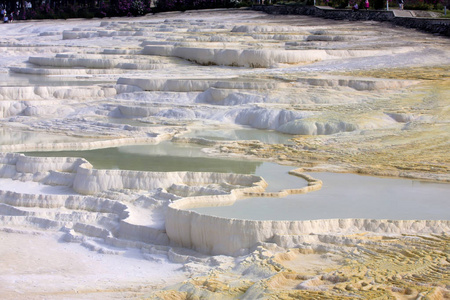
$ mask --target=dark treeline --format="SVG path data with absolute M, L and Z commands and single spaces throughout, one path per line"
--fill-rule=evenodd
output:
M 151 11 L 151 0 L 8 0 L 10 1 L 0 0 L 0 7 L 6 9 L 8 13 L 14 12 L 16 19 L 64 18 L 79 17 L 103 17 L 129 15 L 142 15 Z
M 7 0 L 0 0 L 0 7 L 7 10 L 8 15 L 13 12 L 15 20 L 38 19 L 55 19 L 104 17 L 123 16 L 133 16 L 142 15 L 153 12 L 176 10 L 201 9 L 206 8 L 233 7 L 243 2 L 239 0 Z
M 66 8 L 71 6 L 90 7 L 94 8 L 95 7 L 100 7 L 102 4 L 102 2 L 109 2 L 113 5 L 117 5 L 119 2 L 119 0 L 102 1 L 76 0 L 27 0 L 29 1 L 23 0 L 11 0 L 7 1 L 0 1 L 2 8 L 6 8 L 7 10 L 12 11 L 24 10 L 27 8 L 31 8 L 35 9 L 43 5 L 48 4 L 54 10 L 62 8 Z

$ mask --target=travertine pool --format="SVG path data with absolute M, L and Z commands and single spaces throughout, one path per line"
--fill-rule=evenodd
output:
M 322 190 L 298 195 L 290 195 L 281 198 L 255 197 L 236 201 L 234 205 L 230 206 L 195 208 L 194 211 L 204 214 L 230 218 L 261 220 L 303 220 L 349 218 L 385 219 L 402 220 L 445 220 L 450 218 L 449 184 L 406 179 L 387 178 L 341 173 L 309 173 L 313 177 L 323 181 Z M 155 145 L 127 146 L 86 151 L 74 151 L 27 153 L 26 155 L 84 157 L 97 169 L 117 169 L 162 172 L 178 171 L 211 172 L 253 174 L 263 177 L 269 185 L 265 191 L 272 192 L 303 187 L 307 185 L 303 179 L 287 173 L 296 167 L 279 165 L 275 163 L 257 161 L 224 159 L 208 157 L 201 151 L 201 147 L 196 147 L 165 142 Z

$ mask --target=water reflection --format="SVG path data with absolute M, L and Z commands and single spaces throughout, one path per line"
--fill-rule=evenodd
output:
M 204 214 L 232 218 L 260 220 L 301 220 L 347 218 L 392 219 L 406 220 L 411 219 L 440 220 L 450 220 L 450 202 L 448 196 L 450 189 L 450 184 L 426 182 L 404 179 L 381 178 L 351 174 L 323 173 L 313 173 L 313 177 L 320 179 L 324 182 L 323 188 L 319 191 L 306 194 L 292 195 L 282 198 L 251 198 L 239 200 L 233 206 L 195 208 L 194 210 Z M 122 146 L 122 147 L 82 151 L 37 152 L 24 153 L 28 155 L 49 157 L 53 156 L 76 157 L 83 157 L 93 164 L 94 168 L 167 172 L 172 171 L 195 171 L 255 174 L 263 177 L 269 184 L 267 191 L 276 191 L 307 186 L 303 179 L 287 174 L 293 167 L 280 165 L 273 163 L 244 160 L 232 160 L 207 157 L 201 150 L 200 146 L 164 142 L 156 145 Z
M 243 128 L 239 129 L 234 129 L 200 130 L 195 130 L 182 136 L 185 137 L 192 137 L 203 138 L 213 140 L 258 140 L 264 143 L 269 144 L 289 144 L 293 143 L 290 140 L 293 136 L 274 131 L 266 130 L 261 130 L 250 128 Z
M 114 169 L 133 170 L 163 172 L 178 171 L 214 172 L 231 173 L 254 174 L 257 168 L 262 162 L 243 160 L 235 160 L 214 158 L 208 157 L 201 151 L 202 147 L 198 146 L 188 146 L 183 144 L 179 145 L 168 142 L 164 142 L 157 145 L 138 145 L 101 149 L 81 151 L 32 152 L 23 153 L 30 156 L 50 157 L 54 156 L 63 157 L 82 157 L 88 160 L 96 169 Z
M 212 207 L 196 208 L 192 210 L 204 214 L 231 218 L 261 220 L 301 220 L 347 218 L 387 219 L 398 220 L 409 220 L 413 219 L 430 220 L 450 220 L 450 200 L 448 196 L 450 192 L 450 185 L 442 183 L 423 182 L 415 180 L 383 178 L 350 174 L 324 173 L 311 173 L 313 177 L 320 179 L 324 182 L 323 188 L 319 191 L 306 194 L 292 195 L 282 198 L 250 198 L 237 201 L 234 205 L 225 207 Z

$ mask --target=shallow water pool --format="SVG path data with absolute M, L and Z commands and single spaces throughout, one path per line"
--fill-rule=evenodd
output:
M 202 147 L 183 144 L 176 144 L 169 142 L 163 142 L 156 145 L 141 145 L 125 146 L 110 148 L 80 151 L 29 152 L 24 154 L 31 156 L 50 157 L 54 156 L 61 157 L 82 157 L 88 160 L 96 169 L 113 169 L 132 170 L 161 172 L 182 171 L 205 172 L 237 173 L 244 174 L 253 174 L 258 166 L 262 164 L 262 162 L 246 160 L 232 160 L 208 157 L 201 151 Z
M 203 214 L 232 218 L 260 220 L 298 220 L 344 218 L 393 219 L 427 219 L 431 220 L 450 219 L 450 184 L 426 182 L 417 180 L 384 178 L 352 174 L 330 173 L 311 173 L 310 175 L 323 181 L 323 189 L 306 194 L 292 195 L 282 198 L 251 198 L 239 200 L 233 206 L 194 208 L 193 210 Z M 85 157 L 95 168 L 152 171 L 185 171 L 254 174 L 262 177 L 270 184 L 265 191 L 274 192 L 284 189 L 300 188 L 308 185 L 304 179 L 287 174 L 296 167 L 278 165 L 274 163 L 245 160 L 212 158 L 203 153 L 200 146 L 164 142 L 157 145 L 124 146 L 120 147 L 85 151 L 66 151 L 25 153 L 32 156 L 56 156 Z
M 305 194 L 290 195 L 283 198 L 249 198 L 236 201 L 234 205 L 223 207 L 210 207 L 196 208 L 191 210 L 204 214 L 230 218 L 260 220 L 301 220 L 347 218 L 387 219 L 398 220 L 409 220 L 413 219 L 428 220 L 450 220 L 450 184 L 426 182 L 416 180 L 383 178 L 351 174 L 329 173 L 309 173 L 314 177 L 323 180 L 323 186 L 321 190 Z

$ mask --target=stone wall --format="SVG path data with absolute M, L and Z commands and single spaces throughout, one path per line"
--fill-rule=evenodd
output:
M 327 9 L 311 6 L 303 6 L 261 5 L 254 5 L 251 9 L 265 12 L 269 14 L 290 14 L 307 15 L 331 19 L 344 20 L 360 20 L 389 21 L 395 25 L 413 28 L 433 33 L 450 36 L 450 19 L 428 18 L 396 17 L 393 11 L 369 10 L 368 11 L 364 10 L 354 11 L 347 9 Z
M 412 18 L 396 17 L 392 22 L 396 25 L 410 28 L 414 28 L 425 31 L 433 33 L 442 34 L 440 35 L 450 36 L 450 19 L 441 19 L 419 18 Z

